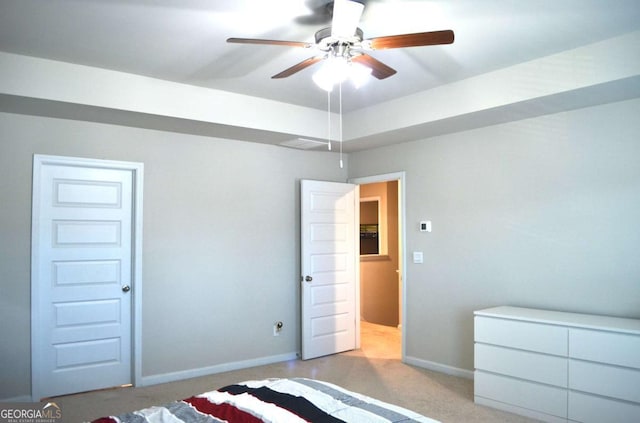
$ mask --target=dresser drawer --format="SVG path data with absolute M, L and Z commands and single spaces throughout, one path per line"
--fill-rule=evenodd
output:
M 477 396 L 501 402 L 563 418 L 567 418 L 567 393 L 566 389 L 549 386 L 498 375 L 487 373 L 477 370 L 474 374 L 474 394 Z
M 569 411 L 569 420 L 578 422 L 591 423 L 615 422 L 618 423 L 635 423 L 640 422 L 640 404 L 635 404 L 570 391 L 568 403 Z
M 490 372 L 553 385 L 563 387 L 567 387 L 567 359 L 561 357 L 510 349 L 491 345 L 475 343 L 474 354 L 475 368 L 479 370 L 484 370 Z
M 476 316 L 474 321 L 475 341 L 478 342 L 509 347 L 514 348 L 563 356 L 567 355 L 568 332 L 567 328 L 555 326 L 504 319 Z
M 571 329 L 569 332 L 569 357 L 612 364 L 640 369 L 640 336 L 636 336 L 622 333 L 616 333 L 577 329 Z
M 575 360 L 569 360 L 569 388 L 572 389 L 625 400 L 629 401 L 640 402 L 640 370 L 625 368 Z

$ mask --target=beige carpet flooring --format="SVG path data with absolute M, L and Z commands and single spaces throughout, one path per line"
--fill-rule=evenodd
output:
M 403 364 L 400 360 L 401 354 L 400 333 L 399 329 L 362 322 L 361 349 L 339 354 L 306 361 L 296 360 L 218 374 L 148 387 L 112 389 L 53 398 L 61 409 L 64 422 L 76 423 L 89 421 L 99 417 L 127 412 L 155 405 L 163 404 L 245 380 L 279 377 L 306 377 L 327 381 L 381 400 L 408 408 L 442 422 L 463 423 L 492 422 L 532 422 L 533 420 L 473 404 L 473 381 Z

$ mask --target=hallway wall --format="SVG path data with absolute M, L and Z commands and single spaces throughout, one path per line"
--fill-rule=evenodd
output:
M 375 197 L 380 197 L 380 215 L 385 225 L 380 224 L 380 228 L 386 227 L 386 235 L 381 238 L 381 242 L 387 243 L 386 254 L 375 256 L 361 256 L 360 262 L 361 294 L 361 318 L 368 322 L 394 327 L 399 324 L 399 298 L 398 277 L 399 261 L 398 238 L 398 181 L 392 181 L 360 185 L 360 198 Z

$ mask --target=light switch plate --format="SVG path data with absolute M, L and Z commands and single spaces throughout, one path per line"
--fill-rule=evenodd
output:
M 413 262 L 419 264 L 423 263 L 423 252 L 413 252 Z

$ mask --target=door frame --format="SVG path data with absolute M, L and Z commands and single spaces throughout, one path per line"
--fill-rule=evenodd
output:
M 132 177 L 132 187 L 133 191 L 132 206 L 132 259 L 131 292 L 133 296 L 132 300 L 131 321 L 131 379 L 134 386 L 140 385 L 142 381 L 142 242 L 143 216 L 143 175 L 144 167 L 143 163 L 48 155 L 34 154 L 33 158 L 32 201 L 31 300 L 31 391 L 32 401 L 37 402 L 41 400 L 38 391 L 43 382 L 34 370 L 34 349 L 39 343 L 34 328 L 41 317 L 41 310 L 34 306 L 38 304 L 40 299 L 38 286 L 39 270 L 38 272 L 39 252 L 38 248 L 40 227 L 35 211 L 40 209 L 40 181 L 42 169 L 45 165 L 77 166 L 131 171 Z
M 349 178 L 347 182 L 359 185 L 382 182 L 399 181 L 399 188 L 398 192 L 400 209 L 398 214 L 399 218 L 399 260 L 402 280 L 401 291 L 401 350 L 402 362 L 406 362 L 406 338 L 407 334 L 406 305 L 407 280 L 406 271 L 407 268 L 406 255 L 406 171 L 398 172 L 361 177 Z M 359 265 L 358 268 L 358 279 L 357 298 L 358 312 L 359 314 L 360 294 Z M 357 337 L 358 341 L 360 340 L 359 327 L 358 323 Z

